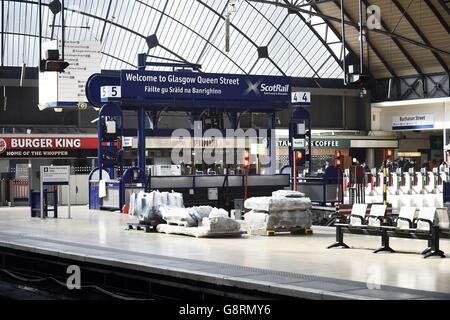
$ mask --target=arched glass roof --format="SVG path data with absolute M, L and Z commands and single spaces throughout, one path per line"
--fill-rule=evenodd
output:
M 237 10 L 231 17 L 230 40 L 231 38 L 230 52 L 225 52 L 225 17 L 227 10 L 227 0 L 65 0 L 65 8 L 66 41 L 91 40 L 102 41 L 102 69 L 124 69 L 135 68 L 138 53 L 146 52 L 152 56 L 180 60 L 202 64 L 202 72 L 240 73 L 278 75 L 287 75 L 297 77 L 342 78 L 342 70 L 340 62 L 341 48 L 338 37 L 320 18 L 289 12 L 285 8 L 242 0 L 238 3 Z M 25 62 L 28 66 L 38 66 L 38 0 L 4 1 L 3 21 L 4 25 L 4 43 L 3 66 L 18 66 Z M 60 39 L 61 14 L 53 15 L 48 6 L 50 0 L 43 0 L 42 14 L 43 18 L 43 36 L 47 39 Z

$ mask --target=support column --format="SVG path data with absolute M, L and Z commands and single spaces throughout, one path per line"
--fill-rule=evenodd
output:
M 267 139 L 268 157 L 270 162 L 268 175 L 269 174 L 271 175 L 275 174 L 276 168 L 276 138 L 275 131 L 276 115 L 277 114 L 273 113 L 269 115 L 268 116 L 268 130 Z
M 368 149 L 367 148 L 366 155 L 366 163 L 371 169 L 375 167 L 375 150 L 372 148 Z
M 443 105 L 444 120 L 443 123 L 443 158 L 447 163 L 448 165 L 450 159 L 447 158 L 447 146 L 450 142 L 448 138 L 447 133 L 448 132 L 447 127 L 450 122 L 448 118 L 448 113 L 447 111 L 450 104 L 449 102 L 444 102 Z
M 138 166 L 144 173 L 145 171 L 145 166 L 146 162 L 145 151 L 146 148 L 145 143 L 145 112 L 144 107 L 140 107 L 138 110 L 138 126 L 137 130 L 138 136 Z

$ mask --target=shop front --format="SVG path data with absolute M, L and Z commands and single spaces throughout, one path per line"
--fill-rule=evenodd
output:
M 382 161 L 383 149 L 398 149 L 398 140 L 394 137 L 349 136 L 339 136 L 335 135 L 328 136 L 322 135 L 318 136 L 313 133 L 312 140 L 312 171 L 316 172 L 324 168 L 327 162 L 331 164 L 334 163 L 335 155 L 335 151 L 340 151 L 344 161 L 344 167 L 349 167 L 351 163 L 355 160 L 360 163 L 367 163 L 369 167 L 374 167 Z M 277 136 L 277 169 L 279 170 L 284 166 L 289 165 L 288 146 L 288 139 L 287 134 L 280 130 Z
M 51 135 L 2 135 L 0 138 L 0 179 L 4 188 L 8 188 L 7 192 L 3 190 L 4 194 L 8 193 L 8 203 L 28 203 L 29 189 L 39 189 L 40 169 L 41 166 L 61 165 L 69 165 L 74 168 L 72 174 L 80 179 L 79 187 L 74 187 L 78 191 L 73 193 L 75 197 L 77 192 L 86 189 L 87 185 L 80 177 L 88 176 L 91 169 L 95 164 L 95 160 L 97 156 L 97 142 L 98 140 L 96 136 L 64 135 L 57 136 Z M 76 198 L 72 203 L 77 204 Z

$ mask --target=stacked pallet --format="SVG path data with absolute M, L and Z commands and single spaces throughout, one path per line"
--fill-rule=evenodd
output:
M 245 232 L 241 231 L 241 224 L 228 215 L 227 211 L 209 206 L 202 206 L 185 208 L 183 205 L 183 199 L 181 194 L 173 192 L 172 193 L 155 191 L 150 193 L 139 192 L 141 193 L 131 195 L 130 208 L 130 215 L 138 217 L 139 224 L 128 223 L 128 228 L 131 229 L 148 231 L 151 229 L 144 226 L 152 226 L 151 230 L 155 230 L 161 233 L 186 235 L 198 237 L 227 237 L 240 236 Z
M 289 232 L 292 234 L 307 234 L 311 233 L 312 218 L 311 209 L 311 200 L 299 192 L 281 190 L 273 193 L 271 197 L 259 197 L 247 199 L 244 204 L 245 208 L 252 210 L 245 214 L 244 218 L 248 227 L 249 233 L 255 235 L 274 235 L 283 232 Z

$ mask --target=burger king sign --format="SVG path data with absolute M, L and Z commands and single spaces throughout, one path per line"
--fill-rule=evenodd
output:
M 4 137 L 0 138 L 0 158 L 73 158 L 83 158 L 89 156 L 95 156 L 97 152 L 98 139 L 93 137 L 80 137 L 66 136 L 54 137 L 46 136 L 42 137 L 36 136 L 27 136 L 25 137 L 15 136 L 13 137 Z

